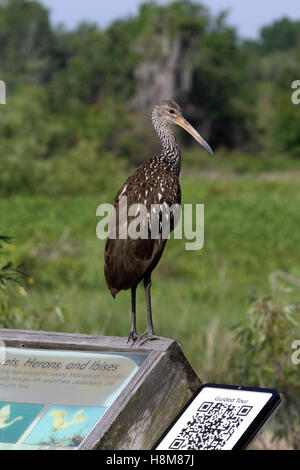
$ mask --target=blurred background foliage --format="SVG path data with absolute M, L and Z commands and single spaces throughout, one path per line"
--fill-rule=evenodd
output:
M 217 152 L 212 160 L 185 135 L 180 133 L 183 150 L 182 186 L 184 203 L 205 203 L 205 247 L 199 252 L 185 252 L 184 240 L 170 240 L 154 276 L 153 295 L 154 320 L 158 334 L 179 339 L 185 353 L 203 381 L 276 387 L 285 395 L 286 403 L 274 423 L 271 435 L 286 439 L 283 445 L 299 449 L 299 407 L 300 393 L 299 368 L 291 362 L 293 340 L 299 339 L 300 217 L 300 107 L 292 104 L 292 81 L 299 79 L 300 39 L 300 22 L 284 18 L 264 27 L 257 40 L 242 40 L 223 13 L 215 17 L 199 2 L 187 0 L 174 1 L 162 7 L 155 2 L 144 2 L 136 16 L 116 21 L 103 30 L 94 24 L 81 23 L 74 31 L 50 24 L 48 11 L 37 1 L 7 0 L 0 3 L 0 77 L 7 85 L 7 104 L 0 107 L 0 233 L 9 235 L 0 237 L 0 327 L 27 328 L 124 336 L 128 333 L 130 316 L 130 295 L 122 292 L 114 302 L 106 289 L 103 271 L 103 242 L 96 238 L 96 207 L 111 201 L 128 173 L 143 160 L 160 151 L 160 145 L 151 125 L 150 112 L 157 100 L 171 97 L 179 102 L 185 115 Z M 138 296 L 138 327 L 143 332 L 146 318 L 142 289 Z M 268 439 L 260 444 L 269 448 L 274 445 Z
M 149 111 L 154 102 L 169 95 L 179 101 L 187 117 L 202 133 L 215 149 L 223 149 L 222 165 L 226 166 L 232 151 L 239 153 L 254 153 L 259 167 L 259 155 L 272 161 L 284 156 L 298 158 L 300 137 L 299 114 L 297 107 L 291 103 L 291 79 L 297 77 L 300 49 L 300 22 L 283 19 L 263 28 L 257 41 L 240 40 L 234 28 L 227 25 L 225 13 L 213 18 L 207 9 L 199 4 L 188 0 L 176 1 L 165 6 L 150 2 L 143 4 L 137 17 L 114 22 L 104 30 L 93 24 L 80 24 L 75 30 L 69 31 L 50 25 L 48 12 L 38 1 L 10 0 L 0 6 L 0 78 L 7 83 L 9 106 L 1 108 L 0 123 L 0 193 L 4 195 L 14 193 L 72 194 L 76 189 L 74 181 L 68 182 L 69 175 L 83 172 L 83 179 L 80 183 L 90 192 L 99 192 L 99 185 L 105 185 L 116 164 L 112 156 L 128 165 L 135 165 L 144 158 L 146 146 L 149 155 L 159 149 L 149 121 Z M 102 175 L 91 179 L 87 185 L 84 181 L 84 174 L 97 166 Z M 198 164 L 195 152 L 189 160 L 190 166 Z M 75 156 L 83 151 L 87 157 L 84 163 Z M 185 145 L 191 145 L 188 137 L 184 136 Z

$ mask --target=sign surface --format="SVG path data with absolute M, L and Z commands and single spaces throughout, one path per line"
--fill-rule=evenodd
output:
M 148 354 L 137 353 L 115 353 L 13 348 L 5 348 L 5 356 L 0 359 L 0 449 L 33 449 L 78 448 L 94 427 L 114 402 L 135 374 Z
M 244 387 L 235 387 L 210 384 L 204 386 L 196 396 L 191 401 L 162 438 L 155 449 L 160 450 L 231 450 L 235 448 L 243 448 L 256 434 L 278 406 L 281 400 L 279 395 L 275 390 L 261 389 L 252 389 Z

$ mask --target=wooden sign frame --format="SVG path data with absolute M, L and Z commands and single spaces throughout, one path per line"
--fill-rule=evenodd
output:
M 148 355 L 136 373 L 107 411 L 79 447 L 80 450 L 100 449 L 105 450 L 132 450 L 151 449 L 175 417 L 201 385 L 199 378 L 186 359 L 176 341 L 167 338 L 151 341 L 139 341 L 134 344 L 127 342 L 127 338 L 99 336 L 23 330 L 0 329 L 0 339 L 4 342 L 6 347 L 12 347 L 34 349 L 82 351 L 88 352 L 127 353 L 143 353 Z

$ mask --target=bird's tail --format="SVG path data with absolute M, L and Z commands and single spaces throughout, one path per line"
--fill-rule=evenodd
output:
M 110 289 L 112 297 L 115 298 L 115 297 L 119 292 L 119 290 L 111 287 Z

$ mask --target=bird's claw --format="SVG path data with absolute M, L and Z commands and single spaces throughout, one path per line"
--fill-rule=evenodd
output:
M 140 339 L 144 339 L 144 341 L 139 345 L 141 346 L 147 342 L 148 341 L 160 340 L 162 338 L 158 336 L 153 334 L 153 332 L 146 330 L 145 331 L 141 336 L 140 334 Z
M 141 336 L 136 333 L 138 332 L 134 331 L 131 331 L 129 335 L 128 334 L 127 342 L 128 344 L 131 340 L 133 343 L 134 344 L 137 340 L 141 339 Z
M 128 334 L 127 342 L 128 344 L 131 340 L 132 342 L 132 346 L 137 342 L 144 340 L 138 345 L 141 346 L 143 345 L 148 341 L 160 340 L 162 338 L 152 333 L 154 332 L 146 330 L 140 335 L 135 331 L 131 331 L 129 335 Z

